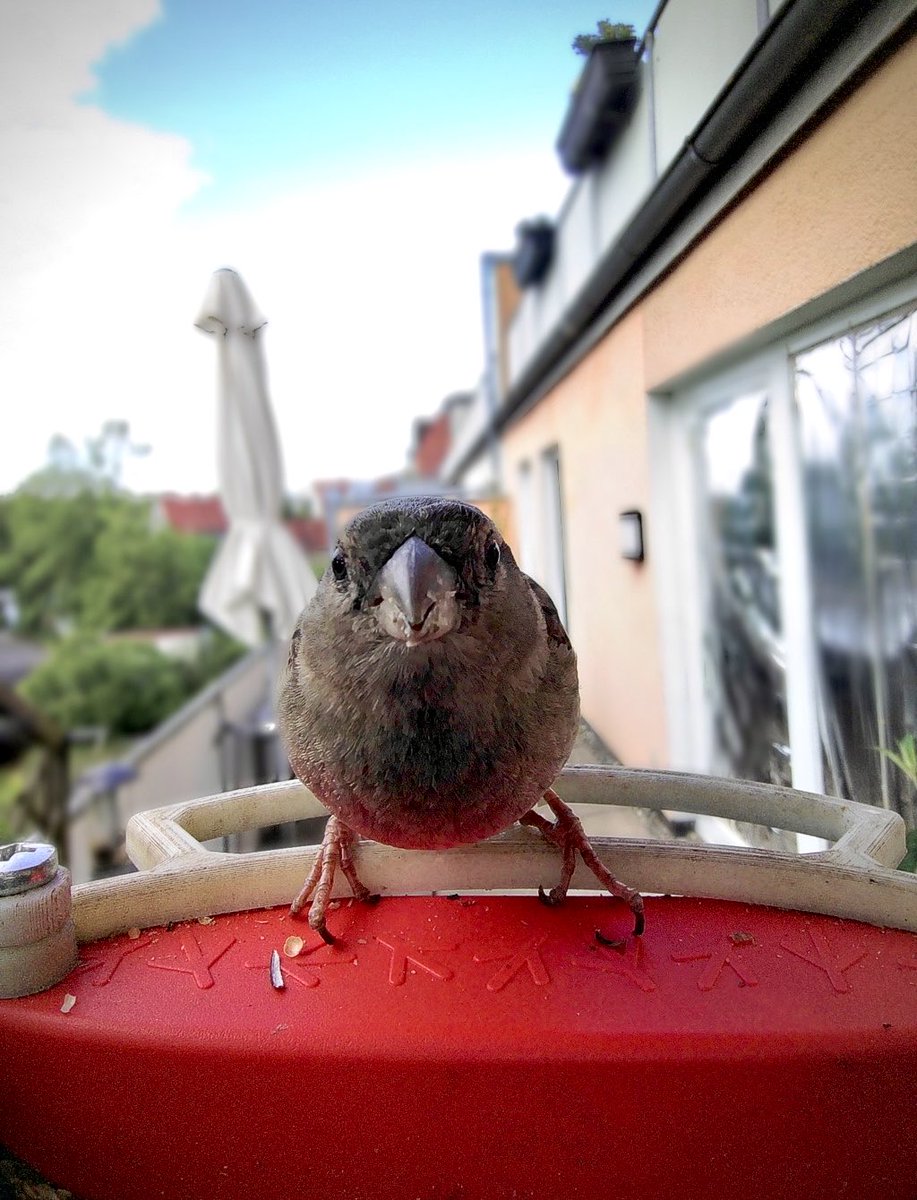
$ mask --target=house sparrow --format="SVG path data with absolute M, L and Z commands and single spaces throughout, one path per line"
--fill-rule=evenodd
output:
M 614 879 L 596 857 L 575 815 L 550 787 L 570 753 L 577 731 L 579 712 L 576 657 L 549 595 L 521 571 L 492 521 L 478 509 L 456 500 L 427 497 L 384 501 L 359 512 L 345 530 L 317 590 L 295 628 L 278 698 L 279 724 L 292 768 L 332 813 L 313 870 L 291 908 L 296 914 L 314 892 L 308 923 L 329 943 L 334 942 L 324 918 L 336 868 L 342 868 L 358 900 L 373 899 L 357 875 L 352 852 L 359 835 L 399 847 L 436 850 L 486 839 L 518 821 L 538 828 L 563 854 L 561 882 L 548 893 L 538 890 L 545 903 L 560 904 L 566 896 L 578 851 L 606 889 L 631 905 L 638 934 L 643 930 L 643 897 Z M 552 823 L 532 809 L 544 799 L 557 819 Z

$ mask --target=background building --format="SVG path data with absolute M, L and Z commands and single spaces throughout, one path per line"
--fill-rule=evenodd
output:
M 583 714 L 622 762 L 763 779 L 897 807 L 913 823 L 913 787 L 886 755 L 917 727 L 917 367 L 917 199 L 917 54 L 913 2 L 760 4 L 753 0 L 667 0 L 641 40 L 594 48 L 561 129 L 558 149 L 575 180 L 556 222 L 523 224 L 514 263 L 522 292 L 493 290 L 485 308 L 494 408 L 447 467 L 455 482 L 476 475 L 498 441 L 500 481 L 514 508 L 521 561 L 555 596 L 579 652 Z

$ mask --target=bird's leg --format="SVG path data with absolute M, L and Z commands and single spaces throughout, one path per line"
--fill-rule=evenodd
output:
M 308 918 L 309 925 L 329 944 L 334 944 L 335 939 L 326 926 L 325 915 L 337 867 L 340 866 L 358 900 L 371 902 L 377 899 L 361 882 L 356 872 L 351 851 L 358 837 L 353 831 L 332 814 L 327 822 L 322 843 L 311 871 L 302 889 L 291 904 L 291 913 L 298 914 L 314 891 L 314 895 Z
M 616 880 L 598 858 L 587 837 L 578 818 L 553 789 L 548 789 L 544 798 L 557 819 L 553 823 L 531 809 L 520 820 L 520 824 L 536 827 L 547 840 L 561 849 L 563 856 L 563 864 L 560 882 L 547 893 L 539 886 L 539 898 L 546 904 L 553 906 L 562 903 L 566 896 L 575 868 L 575 855 L 579 852 L 585 864 L 612 895 L 626 901 L 634 915 L 635 923 L 634 934 L 643 934 L 645 924 L 643 899 L 640 893 Z
M 564 836 L 560 821 L 553 823 L 539 814 L 533 809 L 520 818 L 519 824 L 533 826 L 541 832 L 545 839 L 561 849 L 563 856 L 563 863 L 560 883 L 553 889 L 549 895 L 545 895 L 543 888 L 539 887 L 539 895 L 543 902 L 553 905 L 561 903 L 566 896 L 575 868 L 575 859 L 576 847 L 573 840 Z M 575 816 L 570 812 L 571 819 L 576 820 Z
M 352 848 L 358 840 L 357 836 L 350 828 L 339 823 L 339 828 L 344 835 L 340 841 L 340 862 L 341 868 L 350 885 L 356 899 L 362 902 L 373 904 L 379 901 L 380 895 L 371 893 L 358 877 L 352 857 Z

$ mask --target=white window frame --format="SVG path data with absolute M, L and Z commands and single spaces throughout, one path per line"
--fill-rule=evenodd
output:
M 663 671 L 672 766 L 711 774 L 717 767 L 712 724 L 703 681 L 704 588 L 698 532 L 701 528 L 695 463 L 692 458 L 692 432 L 701 415 L 741 393 L 765 389 L 769 402 L 769 432 L 774 487 L 776 544 L 780 573 L 781 620 L 786 656 L 786 699 L 793 788 L 823 792 L 822 751 L 817 715 L 818 662 L 812 620 L 812 585 L 806 541 L 793 367 L 794 357 L 812 347 L 917 302 L 917 288 L 912 280 L 878 292 L 819 321 L 803 325 L 732 368 L 714 369 L 686 387 L 649 396 L 656 585 L 661 622 Z
M 537 538 L 536 480 L 531 461 L 527 459 L 518 464 L 517 471 L 519 538 L 518 550 L 519 556 L 519 564 L 526 573 L 533 577 L 539 577 L 540 571 Z
M 566 552 L 564 522 L 564 503 L 562 481 L 562 471 L 559 447 L 554 445 L 542 451 L 539 457 L 540 488 L 542 505 L 543 553 L 543 585 L 553 600 L 562 623 L 569 633 L 569 616 L 567 590 Z

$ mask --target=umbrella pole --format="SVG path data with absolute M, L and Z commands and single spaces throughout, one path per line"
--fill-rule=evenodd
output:
M 280 672 L 283 664 L 284 646 L 277 636 L 275 623 L 272 611 L 260 607 L 259 614 L 264 644 L 265 660 L 266 710 L 272 725 L 276 724 L 275 702 Z M 282 779 L 288 777 L 286 757 L 278 738 L 273 736 L 271 743 L 273 763 L 264 763 L 265 768 L 270 767 L 270 773 L 274 779 Z
M 258 608 L 263 642 L 266 648 L 265 657 L 265 664 L 268 700 L 272 711 L 274 706 L 274 694 L 281 664 L 280 644 L 277 638 L 273 616 L 270 610 L 263 608 Z

